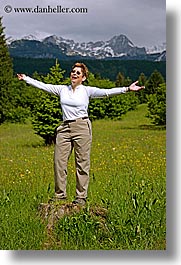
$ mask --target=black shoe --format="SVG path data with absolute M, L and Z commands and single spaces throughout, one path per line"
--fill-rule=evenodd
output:
M 86 199 L 82 198 L 79 198 L 75 199 L 72 203 L 75 205 L 84 206 L 86 203 Z

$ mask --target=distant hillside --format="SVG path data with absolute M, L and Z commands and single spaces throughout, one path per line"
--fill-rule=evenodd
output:
M 166 61 L 161 61 L 155 62 L 151 61 L 123 60 L 92 60 L 82 59 L 78 61 L 80 61 L 85 63 L 88 67 L 90 72 L 101 75 L 101 77 L 107 78 L 114 81 L 118 73 L 121 72 L 127 77 L 129 77 L 133 80 L 137 79 L 142 72 L 148 77 L 149 77 L 156 68 L 163 76 L 166 80 Z M 13 58 L 14 72 L 17 73 L 24 73 L 31 76 L 35 71 L 41 74 L 47 74 L 51 66 L 55 65 L 55 59 L 43 59 L 21 58 L 15 57 L 17 58 Z M 66 70 L 65 76 L 69 76 L 70 71 L 71 67 L 77 60 L 61 60 L 59 62 L 62 69 Z

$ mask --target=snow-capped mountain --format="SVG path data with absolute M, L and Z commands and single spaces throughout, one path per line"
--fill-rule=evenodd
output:
M 11 36 L 7 38 L 6 41 L 6 42 L 8 46 L 12 44 L 11 43 L 15 41 L 15 38 L 14 40 Z
M 22 36 L 22 40 L 29 40 L 42 41 L 34 35 L 30 34 L 31 35 L 27 35 L 23 37 Z
M 163 53 L 161 52 L 166 51 L 166 43 L 164 43 L 150 47 L 146 48 L 146 50 L 147 54 L 148 54 Z
M 164 51 L 159 55 L 155 61 L 166 61 L 166 50 Z
M 66 59 L 74 57 L 102 59 L 118 58 L 121 59 L 147 59 L 148 54 L 150 59 L 153 52 L 153 50 L 149 49 L 148 50 L 144 47 L 138 47 L 133 44 L 125 35 L 120 34 L 120 35 L 112 37 L 111 39 L 106 41 L 86 42 L 79 43 L 72 40 L 66 39 L 55 35 L 49 36 L 41 40 L 33 35 L 29 35 L 24 37 L 19 40 L 11 40 L 10 37 L 7 42 L 9 49 L 11 55 L 17 57 L 47 58 L 62 58 Z

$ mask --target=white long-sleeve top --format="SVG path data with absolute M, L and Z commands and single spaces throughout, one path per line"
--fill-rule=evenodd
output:
M 75 90 L 72 89 L 71 85 L 58 85 L 46 84 L 42 82 L 36 80 L 27 76 L 23 79 L 27 82 L 26 83 L 43 90 L 47 92 L 51 93 L 60 97 L 60 102 L 62 110 L 63 116 L 63 120 L 75 120 L 75 119 L 88 116 L 88 109 L 89 99 L 92 98 L 99 98 L 103 97 L 116 95 L 127 92 L 128 91 L 128 87 L 120 87 L 108 89 L 100 89 L 100 88 L 81 85 L 77 86 Z

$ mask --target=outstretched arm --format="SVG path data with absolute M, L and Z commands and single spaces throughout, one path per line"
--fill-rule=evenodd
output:
M 103 97 L 107 96 L 111 96 L 118 95 L 122 93 L 125 93 L 129 91 L 138 91 L 145 88 L 143 87 L 145 86 L 139 86 L 137 85 L 138 81 L 137 81 L 133 83 L 128 87 L 118 87 L 109 89 L 105 89 L 94 87 L 87 87 L 87 91 L 90 97 L 95 98 Z
M 47 92 L 51 93 L 55 95 L 60 95 L 60 90 L 62 89 L 63 85 L 58 85 L 46 84 L 42 82 L 29 77 L 24 74 L 17 74 L 17 76 L 19 80 L 23 80 L 28 84 L 43 90 Z

